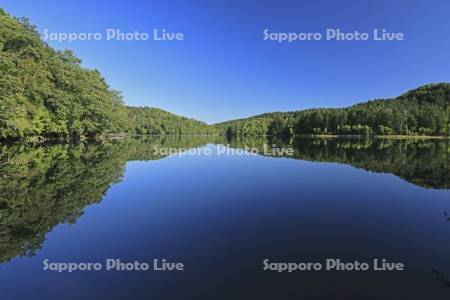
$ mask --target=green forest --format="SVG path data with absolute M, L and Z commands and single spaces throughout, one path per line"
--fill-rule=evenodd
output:
M 280 136 L 290 136 L 296 134 L 327 135 L 355 135 L 364 136 L 379 135 L 384 136 L 395 135 L 418 136 L 450 136 L 450 83 L 438 83 L 426 85 L 410 91 L 393 99 L 379 99 L 358 104 L 345 108 L 330 109 L 324 108 L 281 113 L 268 113 L 248 118 L 220 123 L 215 125 L 218 130 L 230 136 L 269 135 Z
M 14 18 L 0 9 L 0 139 L 38 141 L 50 139 L 69 140 L 108 137 L 116 135 L 167 135 L 218 134 L 229 136 L 252 136 L 267 135 L 285 137 L 301 134 L 316 135 L 360 135 L 367 136 L 378 135 L 385 136 L 394 135 L 417 136 L 450 136 L 450 83 L 429 84 L 410 91 L 394 99 L 380 99 L 358 104 L 347 108 L 329 109 L 323 108 L 281 113 L 268 113 L 243 119 L 209 125 L 203 122 L 176 115 L 157 108 L 141 107 L 130 107 L 125 105 L 119 92 L 111 88 L 98 70 L 90 70 L 82 67 L 81 62 L 70 50 L 56 51 L 43 42 L 36 28 L 25 18 Z
M 33 137 L 54 138 L 86 138 L 114 133 L 161 134 L 183 134 L 206 133 L 211 129 L 205 123 L 172 114 L 159 109 L 149 108 L 125 107 L 120 92 L 111 89 L 98 70 L 89 70 L 82 67 L 81 62 L 71 51 L 56 51 L 42 41 L 37 30 L 25 18 L 15 19 L 0 9 L 0 139 L 21 139 Z

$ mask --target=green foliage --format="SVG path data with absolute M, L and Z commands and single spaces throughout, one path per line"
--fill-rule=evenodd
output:
M 15 19 L 0 10 L 0 139 L 22 139 L 35 136 L 41 136 L 46 138 L 75 139 L 124 132 L 143 134 L 196 134 L 213 132 L 215 128 L 210 128 L 204 123 L 177 116 L 157 109 L 143 108 L 129 108 L 124 106 L 120 93 L 111 89 L 97 70 L 88 70 L 81 67 L 81 61 L 70 51 L 55 51 L 43 42 L 35 28 L 25 19 Z
M 215 126 L 220 133 L 246 136 L 257 135 L 272 135 L 279 136 L 296 134 L 347 135 L 360 135 L 364 136 L 377 135 L 413 135 L 450 136 L 450 84 L 446 83 L 426 85 L 406 93 L 394 99 L 377 100 L 359 104 L 347 108 L 331 109 L 313 109 L 301 111 L 282 113 L 270 113 L 243 119 L 216 124 Z
M 215 129 L 202 122 L 184 117 L 181 117 L 157 108 L 139 107 L 127 107 L 128 114 L 127 118 L 129 121 L 127 131 L 138 134 L 151 134 L 155 135 L 164 134 L 178 135 L 189 134 L 211 134 L 215 133 Z
M 26 19 L 14 19 L 2 11 L 0 17 L 0 138 L 21 138 L 29 136 L 66 137 L 94 136 L 99 133 L 118 132 L 123 125 L 123 114 L 124 108 L 118 93 L 110 89 L 98 71 L 83 69 L 80 65 L 80 60 L 69 51 L 55 51 L 41 41 L 38 32 Z

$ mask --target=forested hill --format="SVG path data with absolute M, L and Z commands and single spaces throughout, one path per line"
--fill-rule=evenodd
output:
M 128 115 L 127 118 L 132 127 L 127 130 L 137 134 L 179 134 L 177 135 L 186 134 L 211 134 L 216 133 L 214 127 L 209 126 L 203 122 L 176 115 L 166 111 L 157 108 L 141 107 L 135 107 L 127 106 Z
M 215 124 L 217 130 L 228 135 L 283 135 L 288 136 L 294 134 L 324 134 L 347 135 L 416 135 L 439 136 L 450 136 L 450 83 L 437 83 L 423 86 L 407 92 L 401 96 L 391 99 L 379 99 L 357 104 L 347 108 L 331 109 L 323 108 L 281 113 L 268 113 L 252 117 Z
M 98 70 L 89 70 L 81 67 L 81 61 L 70 51 L 56 51 L 42 41 L 38 32 L 26 19 L 15 19 L 0 9 L 0 139 L 18 139 L 49 138 L 77 139 L 124 132 L 137 133 L 193 133 L 206 132 L 211 129 L 205 123 L 171 114 L 158 109 L 125 107 L 119 92 L 112 90 Z

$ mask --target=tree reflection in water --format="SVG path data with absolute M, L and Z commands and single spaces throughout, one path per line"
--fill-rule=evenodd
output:
M 126 162 L 132 160 L 157 160 L 165 157 L 155 152 L 157 148 L 186 149 L 204 146 L 209 143 L 229 145 L 234 148 L 242 148 L 247 147 L 259 149 L 263 155 L 264 145 L 276 145 L 280 147 L 291 147 L 294 151 L 293 159 L 323 162 L 335 162 L 344 164 L 374 172 L 390 173 L 418 186 L 435 189 L 450 189 L 450 170 L 448 142 L 433 140 L 334 139 L 320 139 L 306 138 L 286 140 L 278 140 L 267 138 L 251 138 L 227 140 L 223 137 L 188 136 L 182 137 L 152 137 L 114 143 L 67 145 L 51 145 L 35 147 L 20 145 L 0 145 L 0 262 L 6 262 L 19 255 L 32 255 L 41 247 L 47 233 L 55 226 L 61 223 L 74 223 L 83 213 L 86 206 L 100 202 L 110 186 L 121 180 Z

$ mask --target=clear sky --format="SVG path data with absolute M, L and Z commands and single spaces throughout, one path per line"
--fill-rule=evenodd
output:
M 84 66 L 100 70 L 112 88 L 122 91 L 126 104 L 152 106 L 205 121 L 209 123 L 248 116 L 265 112 L 295 110 L 314 107 L 340 107 L 375 98 L 396 96 L 407 90 L 428 83 L 450 81 L 450 0 L 406 0 L 294 1 L 277 0 L 270 1 L 220 0 L 165 1 L 47 0 L 40 1 L 0 0 L 0 6 L 13 16 L 27 16 L 42 34 L 45 30 L 62 33 L 101 32 L 103 40 L 64 42 L 46 41 L 57 49 L 71 48 L 82 60 Z M 404 33 L 404 41 L 300 41 L 289 43 L 263 40 L 263 31 L 266 27 L 271 32 L 323 32 L 328 28 L 339 28 L 344 32 L 372 32 L 374 28 Z M 151 38 L 146 41 L 107 41 L 105 31 L 109 28 L 116 28 L 123 32 L 137 31 L 151 33 Z M 154 28 L 184 33 L 184 41 L 153 41 L 152 36 Z

